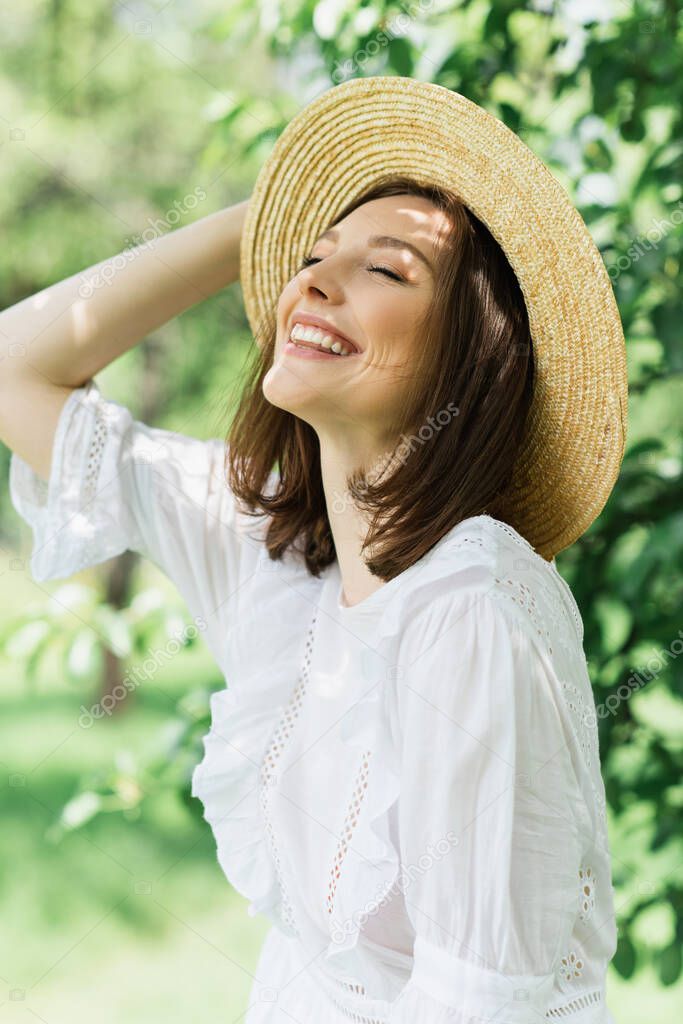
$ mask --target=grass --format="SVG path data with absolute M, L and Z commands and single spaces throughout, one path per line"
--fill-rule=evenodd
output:
M 46 661 L 34 692 L 29 692 L 15 665 L 0 661 L 3 843 L 2 901 L 4 925 L 0 948 L 0 1023 L 8 1024 L 34 1018 L 53 1024 L 91 1020 L 94 1005 L 101 1024 L 163 1020 L 169 1024 L 208 1019 L 217 1004 L 226 1023 L 239 1020 L 246 1009 L 256 961 L 270 922 L 247 915 L 247 903 L 228 883 L 216 860 L 214 838 L 199 809 L 194 816 L 174 794 L 163 794 L 144 803 L 138 819 L 127 820 L 123 813 L 102 814 L 56 843 L 50 838 L 61 807 L 77 790 L 81 773 L 110 765 L 122 748 L 141 758 L 173 718 L 173 702 L 188 690 L 188 665 L 194 680 L 217 681 L 217 669 L 206 648 L 201 652 L 184 652 L 134 693 L 132 705 L 123 714 L 97 721 L 91 729 L 78 728 L 80 703 L 89 704 L 92 694 L 77 691 L 59 679 L 54 662 Z M 33 582 L 13 572 L 11 595 L 5 586 L 0 594 L 0 614 L 40 596 Z M 173 590 L 153 567 L 144 565 L 145 583 L 157 583 L 173 595 Z

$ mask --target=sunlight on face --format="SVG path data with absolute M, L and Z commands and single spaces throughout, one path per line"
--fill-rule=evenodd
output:
M 277 304 L 277 333 L 273 363 L 263 381 L 263 394 L 270 403 L 294 413 L 312 426 L 320 434 L 361 429 L 367 436 L 382 441 L 401 404 L 404 381 L 409 381 L 411 358 L 420 342 L 415 325 L 428 308 L 433 295 L 435 263 L 449 227 L 446 215 L 426 199 L 408 194 L 379 198 L 363 204 L 336 225 L 331 235 L 321 234 L 305 257 L 313 262 L 302 267 L 283 289 Z M 354 342 L 360 350 L 356 355 L 310 360 L 284 350 L 298 312 L 321 316 L 331 327 Z M 387 244 L 387 237 L 398 241 Z

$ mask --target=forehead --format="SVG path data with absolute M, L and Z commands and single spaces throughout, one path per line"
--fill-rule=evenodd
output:
M 337 223 L 336 227 L 340 229 L 342 234 L 347 233 L 355 237 L 378 233 L 399 235 L 419 244 L 421 242 L 427 249 L 431 246 L 436 250 L 445 239 L 450 225 L 446 214 L 425 198 L 409 194 L 374 199 L 362 204 Z

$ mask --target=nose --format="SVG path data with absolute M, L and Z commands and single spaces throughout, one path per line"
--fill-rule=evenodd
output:
M 315 292 L 319 296 L 333 300 L 339 297 L 340 291 L 336 282 L 338 275 L 328 266 L 323 265 L 329 261 L 329 257 L 324 261 L 315 263 L 303 268 L 297 276 L 297 282 L 301 293 L 304 297 L 311 292 Z
M 298 281 L 299 289 L 302 296 L 306 296 L 309 292 L 314 291 L 318 296 L 326 297 L 326 293 L 312 276 L 302 276 L 306 275 L 309 268 L 305 268 L 304 272 L 299 276 Z
M 317 295 L 327 299 L 327 294 L 323 284 L 321 276 L 315 271 L 319 263 L 315 263 L 311 266 L 305 266 L 300 272 L 297 279 L 297 283 L 302 296 L 307 296 L 309 292 L 313 292 Z

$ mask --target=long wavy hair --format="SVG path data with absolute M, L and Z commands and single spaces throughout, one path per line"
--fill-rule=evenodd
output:
M 409 381 L 400 383 L 405 393 L 399 421 L 394 424 L 395 445 L 380 468 L 358 465 L 346 479 L 347 492 L 369 526 L 362 550 L 368 570 L 386 582 L 414 564 L 461 520 L 483 513 L 502 519 L 496 503 L 511 479 L 532 398 L 534 361 L 526 306 L 516 277 L 503 251 L 486 227 L 455 195 L 437 185 L 424 185 L 405 175 L 384 178 L 344 207 L 327 227 L 331 227 L 362 204 L 381 197 L 408 194 L 424 197 L 447 214 L 452 229 L 440 253 L 433 298 L 420 324 Z M 303 557 L 310 573 L 316 576 L 337 558 L 321 476 L 319 439 L 312 426 L 298 417 L 269 403 L 262 393 L 262 382 L 272 363 L 276 339 L 275 324 L 269 336 L 258 340 L 226 439 L 226 481 L 252 515 L 268 514 L 265 543 L 271 559 L 280 559 L 288 547 Z

